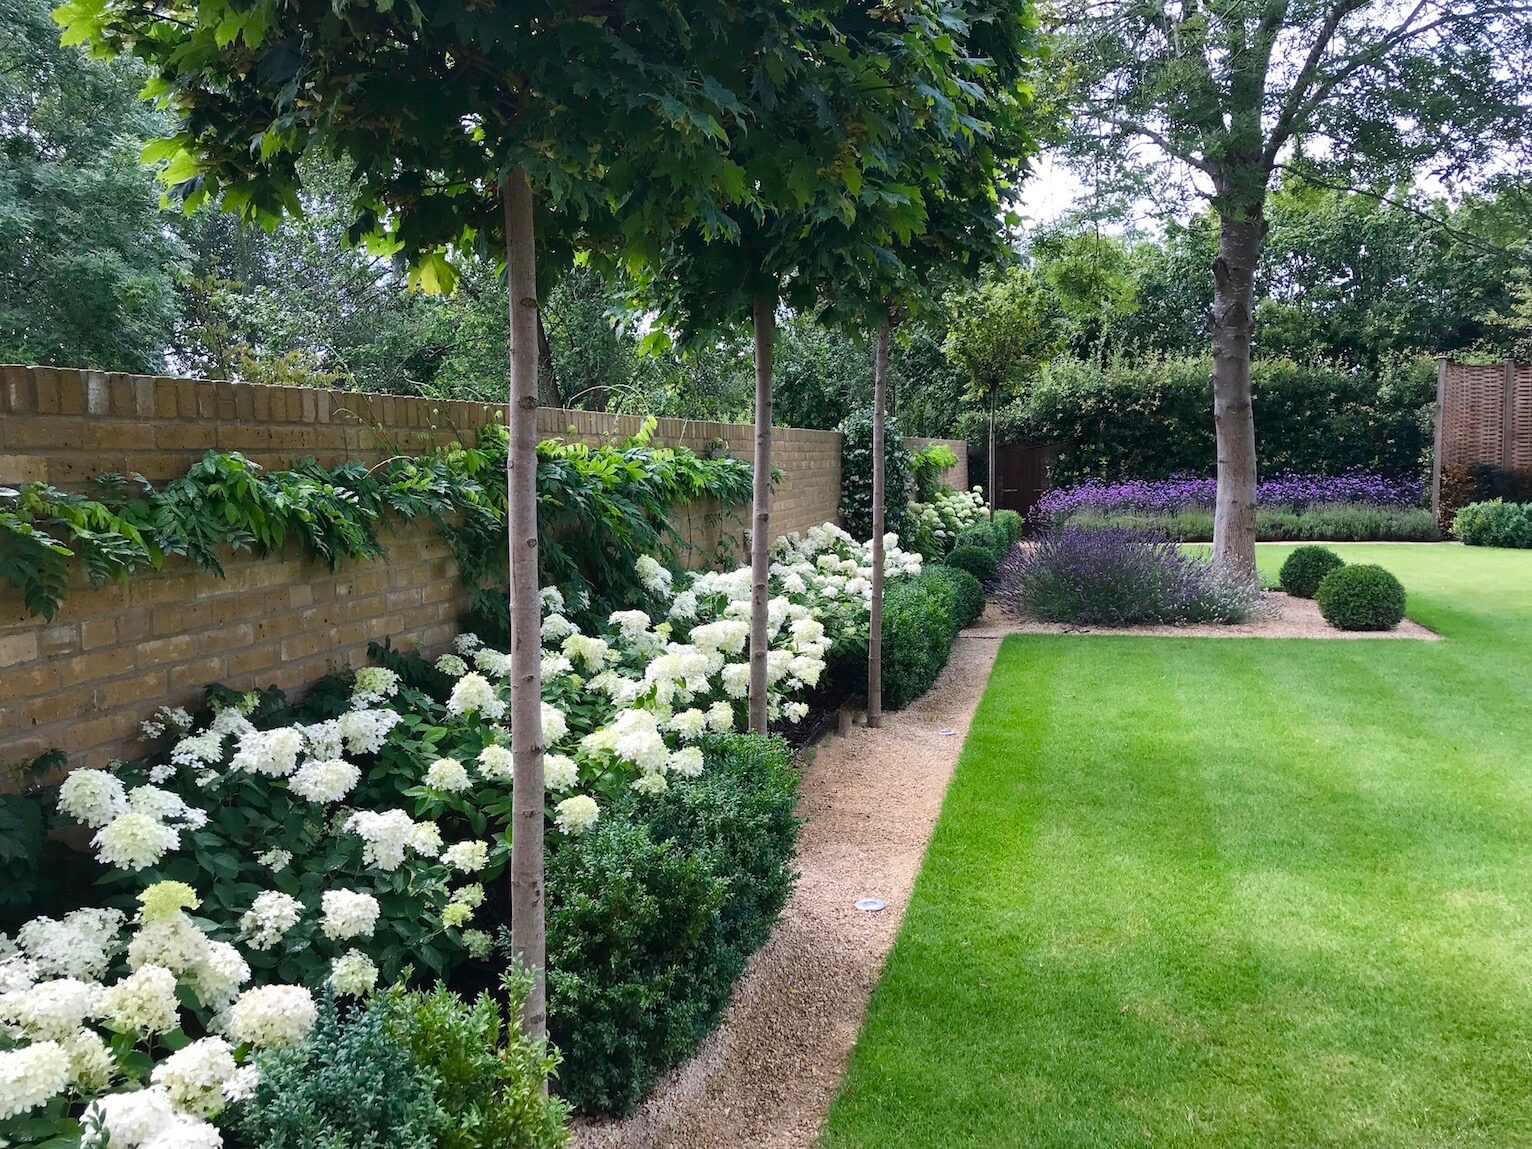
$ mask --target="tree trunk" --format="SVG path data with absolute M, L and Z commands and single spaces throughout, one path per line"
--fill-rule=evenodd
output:
M 996 390 L 992 388 L 989 393 L 988 453 L 987 466 L 988 489 L 986 493 L 989 515 L 992 520 L 996 509 L 997 460 L 996 443 Z
M 1219 253 L 1213 264 L 1214 302 L 1208 317 L 1212 345 L 1214 413 L 1217 450 L 1217 487 L 1215 507 L 1213 550 L 1215 562 L 1230 568 L 1255 571 L 1255 504 L 1257 469 L 1250 372 L 1251 345 L 1253 330 L 1253 281 L 1265 229 L 1261 208 L 1256 207 L 1240 214 L 1220 213 Z
M 878 331 L 875 344 L 872 449 L 872 567 L 869 619 L 867 726 L 873 728 L 881 727 L 881 635 L 884 573 L 885 491 L 885 405 L 891 323 L 886 320 Z
M 504 199 L 509 311 L 510 431 L 507 465 L 511 640 L 510 664 L 513 795 L 511 838 L 511 953 L 535 979 L 522 1016 L 523 1031 L 534 1040 L 546 1035 L 544 864 L 544 787 L 540 665 L 541 650 L 536 497 L 536 464 L 538 381 L 537 311 L 532 194 L 525 171 L 515 167 L 506 177 Z
M 771 468 L 773 341 L 776 303 L 774 296 L 759 294 L 752 300 L 755 374 L 755 431 L 752 532 L 751 537 L 752 575 L 751 621 L 750 625 L 749 728 L 752 733 L 766 734 L 768 721 L 767 672 L 768 637 L 767 616 L 769 564 L 769 515 Z
M 565 403 L 557 377 L 551 349 L 551 345 L 540 310 L 537 315 L 537 340 L 540 393 L 546 405 L 562 408 Z

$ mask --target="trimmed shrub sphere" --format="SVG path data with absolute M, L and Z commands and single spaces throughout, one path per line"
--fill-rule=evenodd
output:
M 1318 586 L 1315 598 L 1323 616 L 1331 625 L 1344 630 L 1386 630 L 1395 628 L 1404 616 L 1406 605 L 1406 592 L 1397 578 L 1381 567 L 1369 563 L 1342 567 L 1325 576 Z
M 1003 531 L 1007 544 L 1007 548 L 1014 546 L 1021 536 L 1023 525 L 1023 519 L 1019 512 L 1007 509 L 995 511 L 993 518 L 993 523 Z
M 1321 581 L 1330 573 L 1343 567 L 1345 562 L 1332 550 L 1326 547 L 1309 545 L 1296 547 L 1281 566 L 1279 580 L 1282 589 L 1292 596 L 1302 598 L 1313 598 Z
M 978 578 L 968 571 L 944 564 L 932 564 L 925 569 L 934 578 L 942 579 L 950 585 L 956 596 L 957 621 L 960 626 L 967 626 L 982 615 L 985 603 L 985 591 Z
M 968 572 L 982 583 L 987 583 L 993 579 L 998 565 L 997 557 L 991 549 L 973 545 L 960 545 L 954 549 L 945 561 L 945 565 Z

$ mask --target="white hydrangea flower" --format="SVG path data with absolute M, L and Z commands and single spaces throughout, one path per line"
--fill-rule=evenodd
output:
M 424 777 L 424 784 L 443 793 L 458 793 L 470 789 L 472 784 L 470 777 L 461 762 L 454 758 L 444 757 L 437 759 L 430 764 Z
M 106 972 L 112 957 L 123 948 L 120 934 L 124 920 L 123 912 L 113 909 L 86 908 L 72 912 L 61 921 L 45 917 L 34 919 L 23 925 L 18 932 L 18 943 L 35 965 L 37 976 L 75 977 L 84 980 L 97 980 Z
M 669 759 L 667 770 L 688 778 L 695 778 L 701 774 L 704 766 L 703 754 L 700 748 L 693 746 L 688 746 L 673 752 Z
M 483 748 L 477 758 L 479 774 L 487 780 L 509 780 L 513 775 L 513 755 L 509 748 L 496 744 L 490 744 Z
M 670 594 L 673 582 L 673 574 L 652 557 L 644 554 L 635 562 L 635 572 L 644 588 L 651 593 L 664 598 Z
M 170 970 L 154 964 L 145 964 L 102 992 L 98 1005 L 99 1015 L 122 1029 L 144 1034 L 161 1033 L 175 1028 L 179 1023 L 179 1003 L 176 996 L 176 977 Z
M 351 701 L 353 708 L 364 708 L 383 701 L 396 693 L 399 686 L 399 675 L 392 670 L 382 667 L 370 666 L 359 669 L 356 673 Z
M 303 748 L 305 737 L 302 728 L 278 728 L 265 731 L 251 730 L 240 739 L 239 747 L 230 760 L 229 767 L 231 771 L 245 771 L 272 777 L 286 777 L 297 767 L 298 756 Z
M 708 726 L 710 730 L 716 733 L 727 733 L 733 730 L 735 718 L 732 705 L 724 701 L 719 701 L 712 704 L 706 712 Z
M 61 785 L 58 797 L 58 809 L 75 820 L 95 829 L 101 828 L 128 811 L 127 791 L 119 778 L 105 771 L 89 769 L 78 769 L 71 772 Z
M 446 865 L 461 872 L 472 873 L 483 869 L 488 863 L 489 844 L 483 841 L 465 841 L 456 843 L 444 850 L 440 856 L 440 861 Z
M 203 1117 L 213 1117 L 225 1107 L 224 1086 L 237 1070 L 232 1048 L 224 1037 L 212 1036 L 191 1042 L 156 1065 L 151 1074 L 151 1083 L 165 1090 L 174 1105 L 183 1112 Z
M 295 772 L 288 785 L 291 792 L 311 802 L 322 805 L 337 802 L 348 795 L 360 781 L 361 772 L 359 767 L 341 758 L 315 759 L 308 761 Z
M 251 972 L 248 964 L 233 945 L 218 941 L 209 941 L 203 959 L 192 967 L 187 973 L 188 982 L 202 1004 L 210 1009 L 220 1009 L 235 999 L 243 985 L 250 980 Z
M 562 612 L 565 608 L 565 599 L 559 588 L 555 586 L 541 587 L 539 592 L 540 604 L 540 610 L 545 613 L 553 613 Z
M 331 719 L 322 722 L 298 728 L 303 736 L 305 747 L 311 757 L 323 760 L 341 757 L 345 748 L 343 735 L 339 721 Z
M 653 772 L 647 772 L 641 774 L 630 783 L 630 788 L 637 792 L 650 795 L 659 794 L 668 789 L 668 780 L 663 773 Z
M 402 715 L 392 710 L 365 709 L 348 711 L 336 719 L 347 748 L 354 754 L 376 754 L 382 747 L 389 731 L 402 720 Z M 336 754 L 324 756 L 332 758 L 340 756 Z
M 487 957 L 492 952 L 493 944 L 491 936 L 485 931 L 474 929 L 469 929 L 462 932 L 462 940 L 470 956 L 479 959 Z
M 181 911 L 170 917 L 145 923 L 131 939 L 127 953 L 129 968 L 135 969 L 148 964 L 161 965 L 179 976 L 206 959 L 209 943 L 207 936 Z
M 541 702 L 541 715 L 544 743 L 550 745 L 561 741 L 568 735 L 568 723 L 565 714 L 555 706 L 547 702 Z
M 459 655 L 469 656 L 483 644 L 481 639 L 474 633 L 463 633 L 454 637 L 453 644 Z
M 569 674 L 573 672 L 573 665 L 569 657 L 561 653 L 549 653 L 542 656 L 540 664 L 540 677 L 545 682 Z
M 707 720 L 706 715 L 701 709 L 693 707 L 674 714 L 667 723 L 667 729 L 677 734 L 684 741 L 692 741 L 699 737 L 705 729 Z
M 742 699 L 748 695 L 750 667 L 748 662 L 727 664 L 722 670 L 722 680 L 725 693 L 731 698 Z
M 242 934 L 253 949 L 262 950 L 273 948 L 301 918 L 304 906 L 298 899 L 280 891 L 265 891 L 256 896 L 250 909 L 243 914 L 239 923 Z
M 343 996 L 363 997 L 375 988 L 379 975 L 378 967 L 367 955 L 358 950 L 352 949 L 332 962 L 329 981 L 336 994 Z
M 504 677 L 510 674 L 511 670 L 509 655 L 488 647 L 481 647 L 473 655 L 475 666 L 482 672 L 500 677 Z
M 257 855 L 257 862 L 261 865 L 266 867 L 274 872 L 278 872 L 286 867 L 291 862 L 293 855 L 291 851 L 280 848 L 274 848 Z
M 223 1090 L 226 1100 L 231 1103 L 238 1103 L 248 1100 L 254 1096 L 260 1080 L 258 1067 L 251 1063 L 239 1067 L 224 1085 Z
M 385 811 L 358 811 L 350 816 L 345 824 L 346 829 L 358 835 L 364 841 L 363 862 L 390 873 L 402 864 L 416 826 L 415 822 L 402 810 Z
M 94 1016 L 100 999 L 101 990 L 99 985 L 73 978 L 61 978 L 41 982 L 26 989 L 8 991 L 0 995 L 0 1021 L 17 1027 L 32 1041 L 64 1041 L 80 1028 L 85 1018 Z
M 492 720 L 500 718 L 505 713 L 505 704 L 497 695 L 494 688 L 482 674 L 470 672 L 458 679 L 453 688 L 447 704 L 447 711 L 454 716 L 475 712 L 488 719 Z
M 630 643 L 639 641 L 651 625 L 651 619 L 645 611 L 636 610 L 615 611 L 610 614 L 608 620 L 609 624 L 618 628 L 623 638 Z
M 44 1041 L 17 1049 L 0 1052 L 0 1120 L 6 1120 L 45 1104 L 66 1089 L 70 1082 L 70 1060 L 64 1048 L 56 1041 Z
M 415 852 L 424 856 L 436 857 L 444 846 L 439 826 L 434 821 L 423 821 L 414 824 L 406 839 L 408 847 Z
M 690 589 L 676 594 L 672 601 L 668 611 L 668 617 L 683 621 L 697 618 L 698 604 L 696 593 Z
M 82 1027 L 62 1043 L 69 1060 L 69 1071 L 70 1083 L 78 1090 L 84 1092 L 95 1091 L 106 1088 L 118 1072 L 116 1062 L 103 1038 L 93 1030 Z
M 571 635 L 579 633 L 578 627 L 560 613 L 553 613 L 543 619 L 540 630 L 542 642 L 546 644 L 559 642 Z
M 166 1091 L 159 1087 L 105 1095 L 92 1102 L 81 1121 L 86 1130 L 101 1128 L 107 1135 L 112 1149 L 140 1149 L 173 1128 L 180 1118 Z M 81 1140 L 86 1149 L 92 1149 L 102 1143 L 98 1137 L 88 1134 Z
M 599 817 L 599 809 L 594 799 L 588 795 L 577 795 L 560 801 L 556 807 L 556 824 L 560 830 L 575 835 L 585 832 L 596 823 Z
M 547 753 L 544 758 L 544 785 L 550 791 L 557 792 L 571 788 L 577 784 L 579 779 L 579 769 L 575 761 L 567 755 L 556 753 Z
M 457 654 L 445 653 L 438 658 L 434 664 L 437 671 L 452 677 L 460 677 L 468 672 L 467 663 Z
M 322 930 L 326 937 L 335 940 L 372 936 L 380 913 L 380 905 L 374 896 L 359 892 L 343 890 L 329 890 L 322 893 L 321 904 L 323 913 Z
M 593 674 L 601 670 L 606 660 L 610 648 L 608 643 L 603 639 L 586 636 L 578 633 L 573 633 L 564 638 L 561 649 L 576 665 Z
M 226 1021 L 226 1035 L 237 1044 L 250 1044 L 260 1048 L 283 1047 L 294 1045 L 304 1040 L 312 1028 L 317 1017 L 317 1008 L 310 992 L 302 987 L 287 985 L 266 985 L 247 990 L 230 1006 Z
M 158 863 L 166 853 L 179 848 L 180 830 L 148 814 L 131 810 L 118 816 L 98 831 L 93 840 L 97 857 L 103 864 L 137 872 Z
M 807 715 L 809 711 L 808 705 L 800 701 L 789 701 L 783 705 L 782 710 L 784 716 L 790 722 L 795 724 L 801 722 Z

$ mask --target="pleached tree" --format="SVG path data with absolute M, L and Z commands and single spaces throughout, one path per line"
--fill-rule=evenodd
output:
M 882 725 L 881 664 L 886 511 L 885 450 L 890 343 L 899 320 L 932 306 L 932 284 L 948 277 L 973 275 L 1007 250 L 1008 228 L 1016 222 L 1008 204 L 1046 127 L 1047 112 L 1033 102 L 1029 77 L 1037 60 L 1038 42 L 1032 0 L 980 0 L 943 6 L 936 18 L 954 50 L 944 55 L 890 54 L 890 80 L 902 90 L 904 114 L 880 149 L 883 163 L 868 173 L 856 215 L 819 221 L 810 229 L 808 248 L 835 265 L 821 272 L 820 318 L 872 336 L 873 350 L 872 569 L 869 620 L 867 725 Z
M 522 1021 L 528 1034 L 544 1035 L 543 802 L 538 563 L 536 524 L 537 250 L 567 253 L 587 230 L 609 237 L 657 235 L 684 225 L 708 243 L 731 231 L 728 216 L 758 199 L 729 154 L 728 124 L 742 131 L 752 78 L 739 64 L 749 59 L 767 75 L 791 76 L 799 66 L 802 36 L 820 24 L 814 8 L 766 2 L 718 5 L 706 0 L 590 4 L 542 0 L 514 4 L 437 0 L 426 6 L 382 0 L 176 0 L 150 6 L 129 0 L 72 0 L 57 11 L 66 42 L 139 58 L 152 73 L 147 93 L 178 119 L 175 133 L 145 154 L 188 208 L 210 200 L 265 228 L 300 212 L 300 159 L 316 152 L 345 158 L 354 177 L 350 239 L 394 254 L 425 290 L 451 290 L 454 253 L 500 254 L 507 270 L 510 315 L 508 498 L 514 782 L 509 913 L 514 954 L 535 976 Z

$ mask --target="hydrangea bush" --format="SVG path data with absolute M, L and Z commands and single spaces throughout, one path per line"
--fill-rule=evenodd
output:
M 940 560 L 952 550 L 960 533 L 985 521 L 987 517 L 985 501 L 981 487 L 976 485 L 970 491 L 957 491 L 950 488 L 940 488 L 929 503 L 912 502 L 908 508 L 908 524 L 912 547 L 928 560 Z
M 213 1117 L 253 1086 L 241 1068 L 251 1051 L 302 1042 L 316 1016 L 315 992 L 357 999 L 408 974 L 442 976 L 460 961 L 489 956 L 499 916 L 490 893 L 507 862 L 511 779 L 508 656 L 466 633 L 434 665 L 429 690 L 383 665 L 358 670 L 343 690 L 315 691 L 300 715 L 277 693 L 216 693 L 205 717 L 164 709 L 144 727 L 156 750 L 139 763 L 72 772 L 57 790 L 58 813 L 85 831 L 102 868 L 102 907 L 28 922 L 0 953 L 0 1143 L 33 1144 L 107 1128 L 113 1148 L 220 1145 Z M 647 608 L 612 611 L 602 626 L 581 628 L 558 588 L 542 591 L 543 709 L 549 813 L 554 837 L 583 835 L 612 808 L 699 776 L 706 766 L 703 735 L 737 730 L 746 711 L 751 580 L 748 568 L 681 577 L 647 557 L 635 565 Z M 776 720 L 800 721 L 831 657 L 866 648 L 871 547 L 829 523 L 774 543 L 768 610 L 768 712 Z M 885 538 L 888 577 L 919 575 L 922 559 Z

